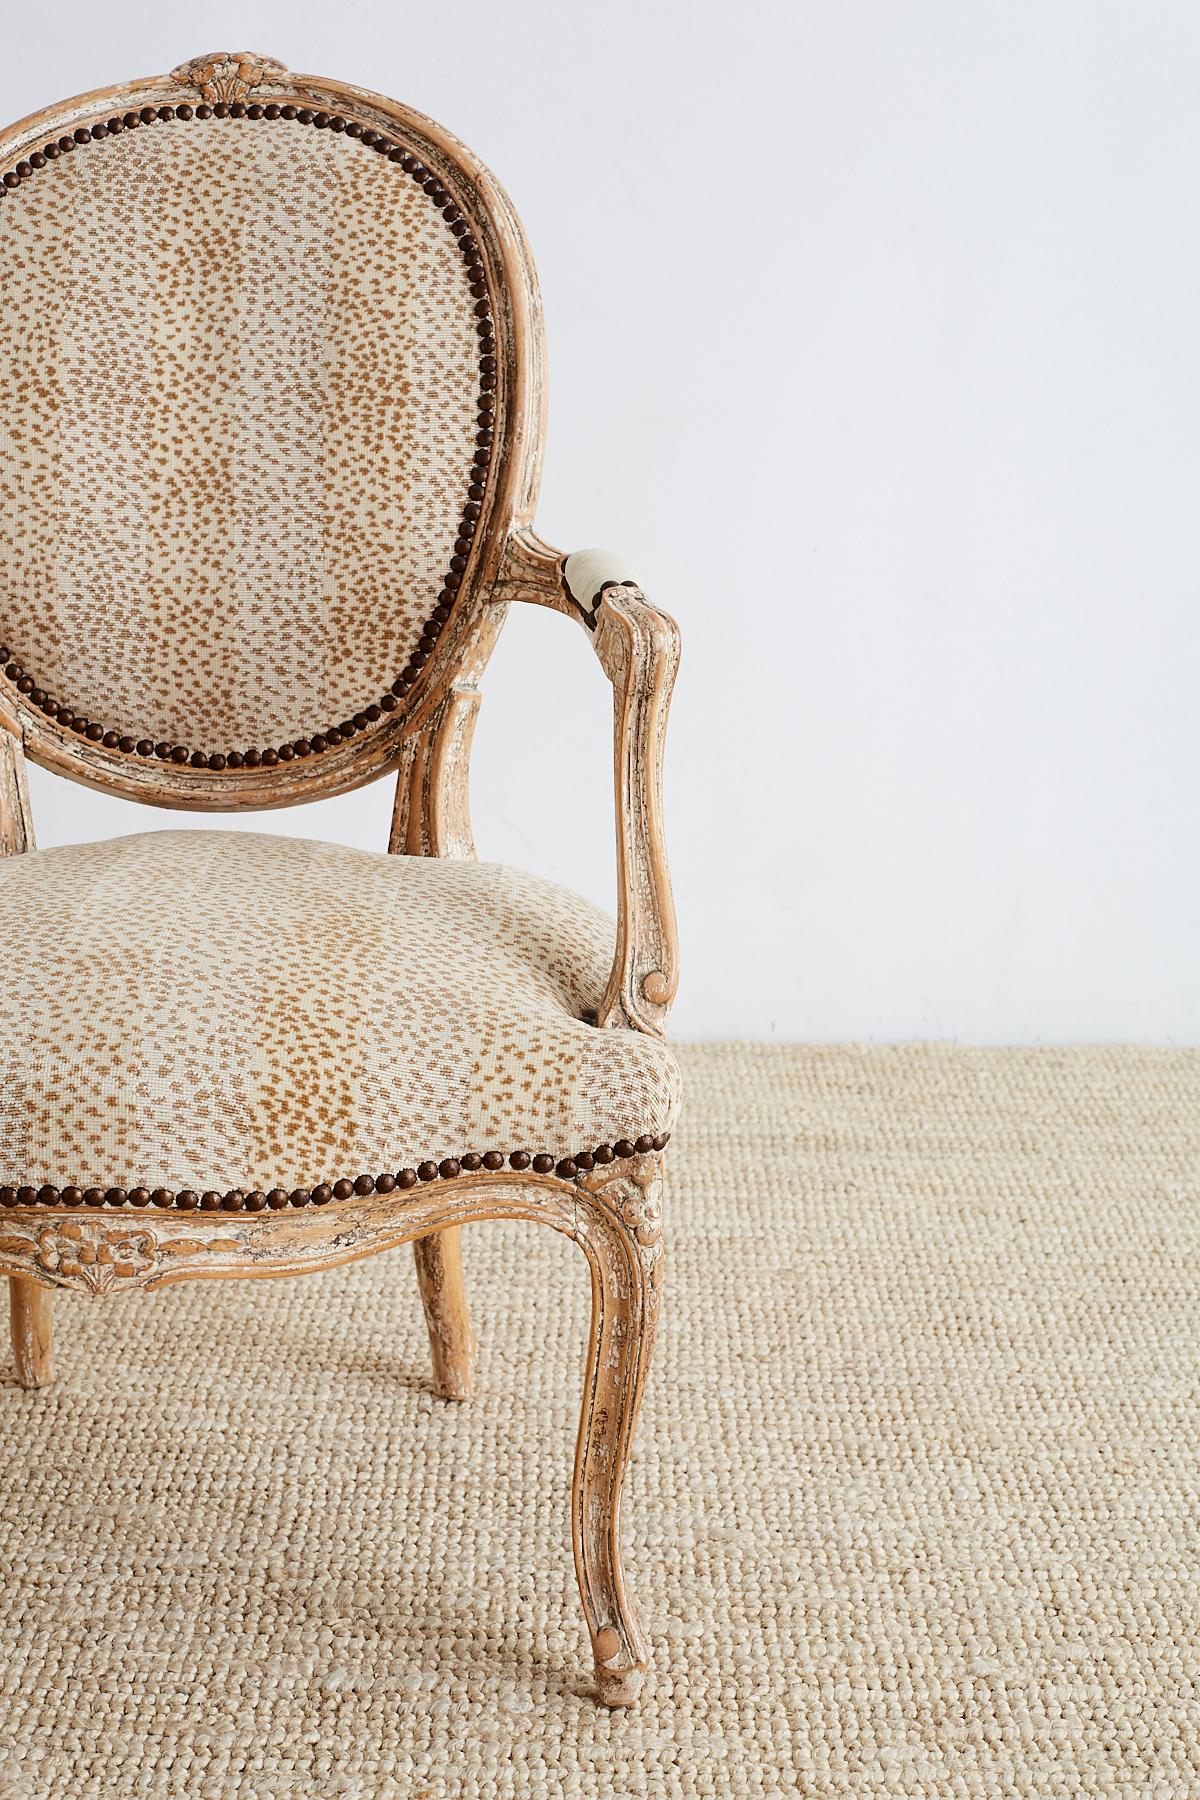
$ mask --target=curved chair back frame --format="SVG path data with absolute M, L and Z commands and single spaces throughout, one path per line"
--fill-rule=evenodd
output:
M 35 761 L 76 780 L 150 804 L 199 810 L 234 810 L 283 806 L 342 793 L 395 769 L 404 756 L 404 741 L 427 726 L 451 688 L 473 689 L 495 641 L 506 607 L 488 602 L 510 543 L 531 521 L 537 492 L 544 427 L 541 312 L 536 277 L 522 229 L 505 193 L 487 169 L 459 140 L 431 119 L 366 89 L 285 70 L 269 59 L 240 55 L 197 59 L 168 74 L 102 89 L 46 109 L 0 132 L 1 234 L 26 182 L 33 183 L 64 154 L 98 158 L 114 152 L 103 140 L 127 130 L 181 129 L 193 120 L 224 119 L 240 131 L 338 131 L 396 165 L 396 179 L 422 185 L 456 237 L 476 300 L 472 309 L 481 351 L 478 481 L 437 606 L 390 690 L 365 698 L 357 717 L 313 720 L 311 732 L 238 750 L 136 738 L 129 720 L 88 719 L 73 711 L 71 694 L 54 695 L 9 639 L 0 598 L 0 705 L 17 720 L 26 750 Z M 386 366 L 370 371 L 382 386 L 390 377 Z

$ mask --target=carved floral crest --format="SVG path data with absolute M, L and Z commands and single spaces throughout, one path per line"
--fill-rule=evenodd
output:
M 206 102 L 227 102 L 242 99 L 268 81 L 277 82 L 288 75 L 287 69 L 275 59 L 247 52 L 215 52 L 186 61 L 172 71 L 172 78 L 181 85 L 195 88 Z

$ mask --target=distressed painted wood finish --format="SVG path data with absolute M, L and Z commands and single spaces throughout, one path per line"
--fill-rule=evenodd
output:
M 29 1279 L 14 1277 L 10 1279 L 10 1315 L 11 1339 L 18 1382 L 26 1389 L 37 1389 L 48 1385 L 52 1379 L 52 1291 Z
M 673 619 L 651 607 L 639 589 L 619 587 L 606 590 L 598 608 L 594 639 L 596 652 L 613 686 L 618 887 L 617 944 L 613 970 L 600 1009 L 599 1024 L 630 1027 L 663 1037 L 678 983 L 678 938 L 663 832 L 663 765 L 668 712 L 679 660 L 679 631 Z
M 35 841 L 21 730 L 18 718 L 7 706 L 4 696 L 0 693 L 0 857 L 22 854 L 35 848 Z
M 461 1251 L 461 1227 L 455 1225 L 414 1242 L 414 1258 L 430 1343 L 435 1389 L 441 1398 L 464 1401 L 472 1391 L 477 1342 L 471 1323 L 464 1282 Z
M 627 584 L 606 586 L 587 606 L 573 595 L 564 574 L 567 558 L 528 528 L 512 533 L 493 594 L 496 602 L 529 601 L 562 612 L 584 624 L 614 692 L 614 751 L 618 886 L 617 901 L 617 944 L 612 972 L 599 1010 L 598 1023 L 664 1036 L 669 1012 L 677 990 L 679 965 L 677 926 L 666 851 L 663 818 L 663 766 L 669 710 L 680 657 L 680 632 L 673 618 L 652 606 L 640 588 Z
M 236 811 L 276 807 L 339 794 L 394 771 L 397 783 L 389 849 L 400 855 L 473 857 L 468 797 L 469 757 L 483 673 L 511 600 L 535 601 L 584 624 L 613 689 L 618 875 L 616 954 L 597 1024 L 662 1034 L 677 981 L 678 953 L 662 832 L 662 744 L 679 652 L 678 629 L 633 586 L 610 587 L 585 608 L 563 578 L 565 558 L 532 529 L 544 434 L 541 315 L 536 276 L 521 227 L 501 187 L 468 149 L 435 122 L 370 90 L 288 72 L 270 57 L 214 51 L 163 75 L 99 91 L 36 113 L 0 134 L 0 162 L 9 167 L 49 135 L 104 120 L 110 113 L 202 96 L 208 102 L 280 99 L 337 110 L 404 138 L 457 196 L 485 255 L 498 358 L 496 441 L 482 515 L 457 602 L 415 689 L 379 728 L 310 760 L 220 773 L 153 760 L 138 763 L 58 727 L 0 674 L 0 856 L 34 849 L 24 755 L 73 779 L 157 806 Z M 577 1241 L 591 1268 L 593 1308 L 571 1504 L 575 1558 L 601 1699 L 611 1707 L 631 1704 L 644 1677 L 647 1649 L 626 1589 L 620 1542 L 621 1491 L 658 1323 L 663 1264 L 661 1153 L 633 1155 L 574 1177 L 495 1171 L 288 1212 L 190 1214 L 44 1206 L 0 1211 L 0 1274 L 9 1276 L 14 1350 L 21 1382 L 33 1387 L 50 1380 L 52 1289 L 108 1297 L 186 1279 L 300 1275 L 412 1242 L 439 1393 L 461 1399 L 471 1388 L 475 1349 L 462 1280 L 461 1229 L 465 1223 L 506 1218 L 545 1224 Z
M 481 696 L 476 689 L 454 685 L 427 725 L 403 738 L 399 749 L 397 785 L 389 845 L 390 853 L 473 860 L 475 853 L 469 811 L 469 758 Z
M 626 1585 L 619 1537 L 622 1487 L 657 1326 L 663 1273 L 662 1156 L 650 1153 L 617 1162 L 571 1180 L 505 1172 L 433 1182 L 410 1192 L 356 1199 L 295 1213 L 218 1215 L 141 1214 L 135 1219 L 75 1208 L 44 1208 L 0 1214 L 0 1271 L 13 1277 L 14 1319 L 30 1315 L 29 1287 L 63 1287 L 88 1296 L 110 1296 L 196 1278 L 289 1275 L 317 1271 L 421 1239 L 437 1244 L 466 1223 L 507 1218 L 545 1224 L 573 1239 L 586 1255 L 592 1276 L 593 1308 L 573 1485 L 573 1538 L 582 1599 L 593 1648 L 598 1694 L 608 1706 L 625 1706 L 635 1699 L 646 1668 L 646 1646 Z

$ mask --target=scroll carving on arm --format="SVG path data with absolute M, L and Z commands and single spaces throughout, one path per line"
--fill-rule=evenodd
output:
M 662 1036 L 678 982 L 678 937 L 663 832 L 663 763 L 668 713 L 680 655 L 680 635 L 676 622 L 649 602 L 626 564 L 610 552 L 589 549 L 564 558 L 529 531 L 514 535 L 492 598 L 496 600 L 528 599 L 571 614 L 584 622 L 613 690 L 618 899 L 616 955 L 596 1022 Z

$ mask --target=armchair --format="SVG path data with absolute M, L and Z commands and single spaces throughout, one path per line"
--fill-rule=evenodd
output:
M 573 1486 L 573 1545 L 600 1700 L 628 1706 L 641 1686 L 647 1653 L 621 1568 L 620 1494 L 660 1311 L 663 1157 L 679 1104 L 678 1070 L 663 1041 L 679 959 L 662 830 L 662 749 L 680 639 L 618 560 L 601 551 L 561 556 L 532 531 L 543 427 L 540 306 L 533 266 L 512 206 L 482 163 L 437 124 L 383 97 L 244 53 L 220 53 L 48 108 L 0 134 L 0 479 L 15 502 L 0 533 L 0 1267 L 9 1279 L 17 1378 L 30 1389 L 50 1381 L 52 1290 L 109 1298 L 186 1279 L 306 1273 L 412 1242 L 439 1394 L 469 1395 L 475 1351 L 459 1255 L 462 1224 L 507 1217 L 547 1225 L 577 1242 L 591 1267 L 593 1310 Z M 577 897 L 519 871 L 474 861 L 466 782 L 480 680 L 510 602 L 546 604 L 582 624 L 613 687 L 618 880 L 616 925 Z M 74 780 L 160 807 L 233 812 L 295 804 L 397 776 L 389 855 L 246 832 L 156 833 L 37 852 L 25 775 L 26 757 Z

